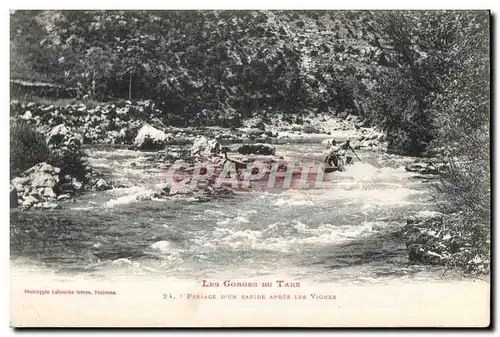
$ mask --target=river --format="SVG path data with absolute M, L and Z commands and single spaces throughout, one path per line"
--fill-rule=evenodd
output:
M 392 278 L 440 278 L 436 268 L 409 265 L 404 243 L 399 232 L 408 216 L 433 210 L 428 185 L 414 173 L 406 172 L 403 165 L 412 159 L 383 153 L 358 151 L 359 159 L 347 171 L 328 174 L 329 188 L 325 190 L 307 190 L 259 189 L 237 192 L 234 196 L 199 202 L 189 198 L 165 200 L 136 200 L 138 196 L 167 181 L 167 167 L 155 161 L 154 153 L 134 151 L 116 147 L 92 147 L 87 150 L 89 162 L 105 174 L 105 178 L 121 186 L 105 192 L 90 192 L 62 204 L 62 209 L 48 210 L 11 211 L 11 265 L 17 269 L 38 268 L 58 274 L 104 277 L 127 275 L 167 276 L 181 279 L 263 277 L 280 272 L 293 279 L 305 279 L 317 282 L 342 282 L 353 283 L 382 281 Z M 320 144 L 276 145 L 278 154 L 287 160 L 322 161 L 324 147 Z

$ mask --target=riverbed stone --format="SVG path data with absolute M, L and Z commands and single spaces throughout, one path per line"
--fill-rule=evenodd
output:
M 46 143 L 50 148 L 73 151 L 80 149 L 83 143 L 83 138 L 81 135 L 74 132 L 64 124 L 60 124 L 52 128 L 46 138 Z
M 405 170 L 409 172 L 417 173 L 425 175 L 429 174 L 430 175 L 436 175 L 443 171 L 445 167 L 444 164 L 442 164 L 438 166 L 438 164 L 434 165 L 433 163 L 419 162 L 414 162 L 405 166 Z
M 24 208 L 29 208 L 33 206 L 34 205 L 39 203 L 39 200 L 35 197 L 32 195 L 26 195 L 28 196 L 23 196 L 22 203 L 21 201 L 21 206 Z
M 57 195 L 57 200 L 60 201 L 68 200 L 72 198 L 71 197 L 69 194 L 62 194 L 58 196 Z
M 256 144 L 247 144 L 240 146 L 237 150 L 238 153 L 246 155 L 249 154 L 272 155 L 274 156 L 276 152 L 276 148 L 268 144 L 258 143 Z
M 97 191 L 104 191 L 108 190 L 112 188 L 105 180 L 101 178 L 96 182 L 94 186 Z
M 166 185 L 158 188 L 156 192 L 159 196 L 166 196 L 170 195 L 170 193 L 172 189 L 170 185 Z
M 148 124 L 145 124 L 139 131 L 135 139 L 133 144 L 136 149 L 143 150 L 159 150 L 164 148 L 169 137 L 164 131 L 159 130 Z
M 40 195 L 44 197 L 45 198 L 49 198 L 54 199 L 58 197 L 51 187 L 45 187 Z
M 305 133 L 319 133 L 321 132 L 318 127 L 310 124 L 306 124 L 301 127 L 301 131 Z
M 71 182 L 71 186 L 76 190 L 78 191 L 82 189 L 83 187 L 83 183 L 79 181 L 75 178 L 72 178 Z
M 204 136 L 197 136 L 194 140 L 192 145 L 189 151 L 190 151 L 191 156 L 198 155 L 207 156 L 207 157 L 220 155 L 221 151 L 221 144 L 214 138 L 208 138 Z
M 145 201 L 152 200 L 153 196 L 150 194 L 141 194 L 136 196 L 136 200 L 141 201 Z

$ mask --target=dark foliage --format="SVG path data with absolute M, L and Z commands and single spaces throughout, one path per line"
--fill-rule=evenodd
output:
M 18 176 L 24 171 L 39 163 L 46 162 L 61 169 L 62 174 L 68 174 L 82 182 L 86 182 L 87 167 L 82 150 L 67 150 L 63 148 L 51 150 L 46 145 L 45 137 L 38 131 L 29 125 L 24 121 L 19 119 L 15 120 L 11 118 L 10 127 L 10 179 Z
M 49 151 L 45 143 L 45 137 L 40 133 L 31 127 L 25 122 L 21 120 L 10 120 L 10 178 L 17 176 L 25 170 L 30 168 L 38 163 L 46 161 L 49 155 Z

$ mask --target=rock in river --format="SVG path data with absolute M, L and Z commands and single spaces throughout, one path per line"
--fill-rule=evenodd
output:
M 266 144 L 262 144 L 258 143 L 259 144 L 247 144 L 240 146 L 237 150 L 238 153 L 243 154 L 251 154 L 270 155 L 275 155 L 276 149 L 270 145 Z
M 422 174 L 427 174 L 436 175 L 438 174 L 445 169 L 445 164 L 440 164 L 436 165 L 432 163 L 420 162 L 415 162 L 409 164 L 405 166 L 405 170 L 409 172 L 412 172 Z
M 108 190 L 112 188 L 105 180 L 101 178 L 96 182 L 94 186 L 97 191 L 103 191 Z
M 134 141 L 134 147 L 140 150 L 159 150 L 164 148 L 169 137 L 165 132 L 157 129 L 146 123 L 139 131 Z
M 43 188 L 48 187 L 53 190 L 57 190 L 60 179 L 59 178 L 60 169 L 44 162 L 35 165 L 23 173 L 23 179 L 13 180 L 13 184 L 19 183 L 21 180 L 25 186 L 27 185 L 36 188 Z
M 319 133 L 321 132 L 316 126 L 308 124 L 304 125 L 303 125 L 301 129 L 302 129 L 302 132 L 307 133 Z
M 221 151 L 221 146 L 219 142 L 215 139 L 209 139 L 204 136 L 197 136 L 194 141 L 192 146 L 190 150 L 190 154 L 193 155 L 200 154 L 198 155 L 210 156 L 219 155 Z
M 22 202 L 21 201 L 21 206 L 25 208 L 29 208 L 39 203 L 39 199 L 31 195 L 26 195 L 28 196 L 24 196 Z

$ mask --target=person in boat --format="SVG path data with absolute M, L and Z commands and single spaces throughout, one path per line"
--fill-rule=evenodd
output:
M 340 151 L 340 147 L 338 147 L 335 139 L 332 140 L 332 141 L 328 143 L 327 147 L 328 151 L 328 153 L 325 159 L 325 163 L 329 165 L 330 166 L 338 166 L 339 162 L 338 152 Z
M 345 157 L 345 164 L 351 164 L 353 158 L 354 157 L 346 155 L 350 149 L 354 154 L 354 151 L 351 146 L 350 144 L 350 140 L 348 137 L 345 142 L 340 145 L 340 148 L 339 155 Z
M 329 153 L 325 159 L 325 163 L 331 166 L 339 167 L 344 165 L 344 162 L 341 157 L 345 157 L 345 164 L 350 164 L 352 161 L 352 157 L 346 155 L 348 150 L 353 151 L 348 138 L 346 141 L 339 145 L 338 146 L 336 140 L 332 140 L 332 142 L 328 145 Z

